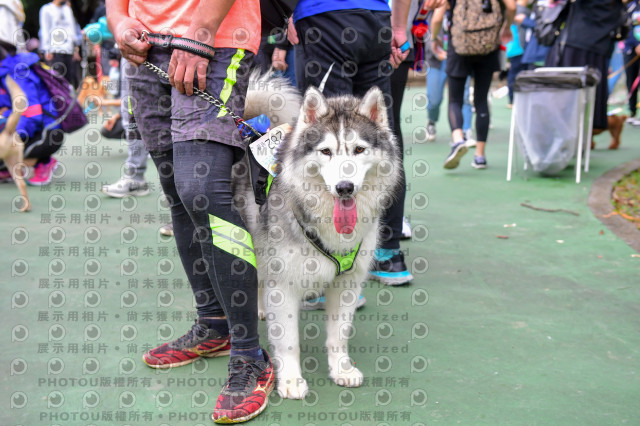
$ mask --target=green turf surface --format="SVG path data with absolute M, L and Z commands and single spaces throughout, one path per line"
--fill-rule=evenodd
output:
M 412 87 L 406 93 L 403 111 L 408 186 L 406 212 L 414 228 L 414 241 L 402 243 L 416 278 L 411 286 L 391 288 L 369 281 L 364 288 L 367 305 L 357 312 L 351 355 L 367 379 L 360 389 L 344 389 L 328 380 L 321 311 L 305 312 L 301 321 L 303 367 L 311 392 L 304 401 L 282 400 L 273 394 L 269 408 L 253 423 L 289 425 L 452 424 L 640 424 L 640 334 L 640 261 L 635 252 L 600 223 L 586 206 L 590 185 L 600 174 L 640 155 L 639 129 L 626 127 L 619 151 L 607 151 L 608 135 L 598 136 L 589 171 L 577 185 L 572 166 L 555 178 L 517 175 L 506 183 L 509 112 L 503 99 L 493 103 L 493 126 L 487 147 L 488 170 L 471 169 L 472 152 L 464 157 L 458 170 L 446 171 L 441 166 L 449 151 L 445 110 L 441 115 L 436 143 L 422 143 L 411 136 L 425 125 L 424 87 Z M 4 240 L 2 297 L 4 322 L 1 425 L 207 424 L 226 375 L 226 359 L 208 359 L 163 373 L 142 364 L 141 354 L 153 345 L 186 332 L 193 319 L 192 297 L 171 238 L 158 237 L 158 229 L 170 219 L 157 187 L 157 174 L 150 161 L 147 178 L 154 188 L 150 196 L 131 201 L 107 199 L 99 191 L 100 185 L 117 180 L 127 147 L 116 141 L 98 141 L 94 124 L 68 137 L 56 179 L 46 188 L 28 188 L 34 210 L 27 214 L 12 212 L 12 201 L 18 190 L 11 184 L 0 185 Z M 522 207 L 523 202 L 542 208 L 570 210 L 579 214 L 542 212 Z M 266 344 L 265 323 L 259 329 Z

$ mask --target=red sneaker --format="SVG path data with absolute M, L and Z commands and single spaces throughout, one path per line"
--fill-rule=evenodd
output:
M 52 178 L 53 172 L 57 164 L 57 160 L 51 157 L 49 163 L 44 164 L 39 162 L 34 168 L 34 176 L 30 179 L 28 181 L 29 184 L 35 186 L 41 186 L 46 185 L 50 183 Z
M 147 352 L 143 356 L 143 360 L 149 367 L 156 368 L 167 368 L 181 366 L 191 363 L 201 357 L 215 357 L 229 355 L 230 351 L 230 335 L 222 336 L 215 330 L 200 323 L 196 320 L 190 331 L 183 336 L 171 342 L 166 343 Z
M 268 398 L 275 385 L 275 379 L 272 362 L 267 352 L 262 349 L 264 360 L 257 361 L 252 358 L 241 356 L 232 356 L 229 365 L 229 377 L 218 398 L 212 417 L 215 423 L 239 423 L 252 419 L 261 413 L 266 407 L 268 403 Z

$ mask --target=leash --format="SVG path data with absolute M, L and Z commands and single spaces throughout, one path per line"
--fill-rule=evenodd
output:
M 157 34 L 143 31 L 140 40 L 148 43 L 154 46 L 183 50 L 211 60 L 214 54 L 206 52 L 202 46 L 206 46 L 213 53 L 213 48 L 193 40 L 175 37 L 171 35 Z M 194 87 L 194 93 L 200 98 L 222 110 L 226 110 L 230 116 L 234 119 L 237 127 L 245 126 L 258 137 L 263 137 L 262 133 L 258 131 L 241 117 L 228 108 L 223 102 L 214 96 L 207 92 Z M 169 82 L 169 75 L 159 67 L 145 60 L 142 65 Z M 190 45 L 196 43 L 196 47 Z
M 629 61 L 621 68 L 611 73 L 607 76 L 607 79 L 611 79 L 625 71 L 627 68 L 637 61 L 640 57 L 636 55 L 636 56 Z

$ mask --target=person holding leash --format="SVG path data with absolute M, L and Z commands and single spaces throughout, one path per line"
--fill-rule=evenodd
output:
M 195 297 L 198 317 L 191 329 L 182 337 L 144 353 L 144 362 L 152 368 L 166 368 L 187 364 L 200 357 L 214 357 L 230 353 L 229 376 L 219 396 L 212 416 L 214 421 L 224 423 L 247 421 L 265 409 L 274 381 L 273 366 L 267 353 L 259 347 L 256 264 L 251 239 L 239 214 L 232 205 L 231 167 L 244 153 L 244 146 L 231 112 L 242 117 L 251 64 L 260 42 L 260 9 L 258 0 L 107 0 L 107 21 L 123 56 L 138 67 L 125 70 L 130 79 L 133 114 L 145 145 L 158 169 L 161 185 L 170 202 L 175 238 L 181 260 Z M 221 106 L 213 105 L 194 95 L 194 86 L 218 98 Z M 142 62 L 153 64 L 169 74 L 169 82 L 164 81 Z

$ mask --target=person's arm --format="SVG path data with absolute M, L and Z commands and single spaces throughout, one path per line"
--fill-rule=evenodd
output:
M 512 23 L 513 23 L 516 11 L 516 5 L 515 0 L 502 0 L 505 6 L 505 10 L 504 12 L 505 16 L 505 20 L 501 35 L 501 41 L 504 45 L 512 39 L 512 35 L 510 29 Z
M 448 8 L 447 3 L 445 5 L 436 9 L 433 14 L 430 22 L 431 44 L 431 49 L 437 59 L 441 61 L 445 60 L 447 56 L 446 51 L 444 51 L 443 44 L 442 40 L 440 40 L 439 35 L 441 31 L 444 17 Z
M 47 6 L 45 5 L 40 9 L 39 13 L 39 17 L 41 38 L 41 49 L 45 56 L 45 60 L 50 61 L 54 58 L 51 51 L 51 28 L 50 15 L 46 12 Z
M 513 23 L 516 11 L 516 4 L 515 0 L 502 0 L 505 6 L 505 23 L 507 28 L 510 28 L 511 24 Z
M 213 47 L 217 30 L 236 0 L 200 0 L 199 4 L 192 16 L 191 23 L 183 37 L 195 40 Z M 176 88 L 180 93 L 193 94 L 193 80 L 197 76 L 199 90 L 206 90 L 206 73 L 209 60 L 200 56 L 180 50 L 174 48 L 168 71 L 170 84 Z
M 130 17 L 128 12 L 129 0 L 106 0 L 107 23 L 122 54 L 125 58 L 136 65 L 139 65 L 146 60 L 147 52 L 150 47 L 149 44 L 140 40 L 143 31 L 148 29 L 138 20 Z
M 409 54 L 408 50 L 404 52 L 401 51 L 401 46 L 407 42 L 407 34 L 406 36 L 408 16 L 411 3 L 411 0 L 393 0 L 391 19 L 393 39 L 392 40 L 392 54 L 390 60 L 393 67 L 396 68 L 404 61 Z M 424 8 L 433 9 L 442 5 L 447 1 L 445 0 L 425 0 Z
M 391 20 L 392 28 L 392 37 L 391 49 L 392 51 L 390 59 L 391 65 L 396 68 L 407 58 L 409 51 L 401 52 L 401 46 L 407 42 L 406 27 L 411 0 L 394 0 L 392 6 Z
M 432 39 L 436 39 L 441 30 L 445 14 L 447 9 L 447 5 L 446 4 L 434 10 L 431 20 L 429 24 L 431 36 Z

